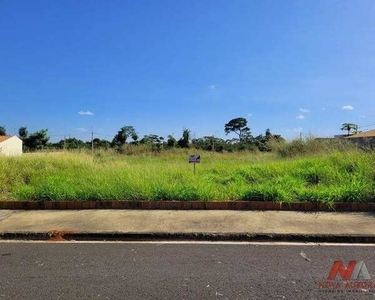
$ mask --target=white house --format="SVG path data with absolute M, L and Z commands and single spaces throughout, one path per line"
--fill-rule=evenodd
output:
M 21 139 L 16 136 L 9 136 L 5 135 L 7 136 L 0 136 L 0 156 L 18 156 L 22 155 L 22 145 L 23 143 Z

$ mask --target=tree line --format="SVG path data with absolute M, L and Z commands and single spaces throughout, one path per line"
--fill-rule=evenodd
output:
M 231 152 L 235 151 L 248 150 L 271 151 L 271 143 L 276 142 L 285 141 L 281 135 L 273 134 L 268 128 L 264 133 L 254 137 L 251 133 L 247 120 L 242 117 L 238 117 L 231 120 L 224 125 L 224 131 L 227 135 L 233 132 L 237 137 L 230 139 L 224 139 L 213 136 L 206 136 L 198 138 L 193 138 L 189 129 L 183 129 L 181 137 L 177 139 L 169 134 L 166 139 L 164 137 L 154 134 L 145 135 L 140 139 L 134 126 L 124 126 L 120 128 L 111 141 L 103 139 L 95 138 L 91 141 L 85 142 L 76 138 L 66 138 L 52 144 L 48 135 L 48 130 L 44 129 L 31 133 L 29 133 L 26 127 L 20 127 L 18 131 L 18 136 L 23 142 L 24 151 L 35 151 L 45 149 L 88 149 L 92 147 L 95 149 L 113 149 L 122 152 L 127 145 L 144 145 L 148 147 L 153 151 L 160 151 L 164 149 L 181 148 L 192 148 L 220 152 L 226 151 Z M 6 128 L 0 125 L 0 135 L 6 135 Z

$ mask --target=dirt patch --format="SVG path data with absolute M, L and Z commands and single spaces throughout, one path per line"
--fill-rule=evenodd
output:
M 74 234 L 79 232 L 80 231 L 68 230 L 52 230 L 48 232 L 49 240 L 49 241 L 53 242 L 57 242 L 66 241 L 68 240 L 64 237 L 68 234 Z

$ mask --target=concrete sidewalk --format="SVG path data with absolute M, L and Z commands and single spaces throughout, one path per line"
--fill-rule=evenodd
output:
M 90 235 L 100 236 L 104 238 L 107 234 L 112 237 L 119 236 L 142 236 L 147 238 L 148 233 L 154 237 L 178 236 L 185 237 L 201 235 L 207 239 L 211 236 L 240 239 L 247 236 L 268 236 L 275 237 L 280 236 L 299 237 L 310 241 L 309 237 L 342 237 L 340 238 L 366 237 L 366 241 L 375 240 L 375 213 L 341 213 L 323 212 L 315 213 L 284 211 L 194 211 L 148 210 L 94 210 L 62 211 L 50 210 L 38 211 L 0 210 L 0 234 L 3 239 L 7 237 L 18 236 L 46 235 L 52 232 L 66 232 L 72 234 L 84 234 L 88 240 Z

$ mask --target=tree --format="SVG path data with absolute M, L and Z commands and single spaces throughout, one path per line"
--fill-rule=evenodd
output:
M 102 148 L 107 149 L 110 147 L 111 143 L 108 141 L 104 139 L 95 138 L 93 139 L 94 147 L 97 148 Z
M 134 142 L 137 142 L 138 138 L 137 132 L 136 134 L 135 132 L 131 134 L 131 138 L 132 138 Z
M 168 147 L 170 148 L 174 148 L 176 146 L 177 142 L 177 141 L 172 135 L 168 135 L 167 144 Z
M 269 128 L 267 128 L 265 132 L 265 139 L 268 141 L 272 139 L 273 137 L 273 136 Z
M 194 139 L 192 141 L 192 146 L 198 149 L 200 149 L 208 151 L 212 151 L 221 152 L 224 150 L 225 142 L 224 140 L 213 136 L 203 136 L 205 137 Z
M 19 133 L 19 137 L 23 142 L 28 136 L 28 131 L 26 127 L 20 127 L 18 133 Z
M 5 126 L 0 126 L 0 135 L 6 135 L 6 130 Z
M 186 129 L 184 129 L 182 134 L 182 138 L 178 141 L 178 145 L 182 148 L 189 148 L 190 134 L 190 130 Z
M 31 134 L 24 140 L 24 144 L 25 148 L 26 149 L 30 151 L 40 150 L 47 146 L 47 144 L 49 140 L 49 138 L 47 134 L 48 130 L 47 129 L 43 129 L 43 130 L 38 131 Z
M 164 139 L 162 136 L 160 136 L 153 134 L 148 134 L 150 135 L 145 135 L 140 142 L 142 144 L 155 144 L 155 145 L 159 144 L 159 145 L 163 143 Z
M 138 138 L 138 135 L 137 135 L 133 126 L 123 126 L 118 132 L 113 139 L 112 144 L 112 146 L 115 146 L 120 147 L 125 144 L 128 138 L 131 137 L 135 142 Z
M 247 127 L 247 120 L 244 118 L 240 117 L 231 120 L 226 124 L 225 125 L 225 132 L 227 135 L 232 132 L 236 133 L 238 136 L 240 142 L 245 141 L 247 141 L 251 139 L 251 132 L 249 127 Z
M 356 133 L 358 130 L 358 125 L 351 123 L 343 123 L 341 129 L 341 130 L 345 131 L 344 130 L 348 132 L 347 135 L 349 136 L 351 131 L 353 131 L 353 133 Z
M 61 140 L 57 144 L 59 148 L 64 149 L 77 149 L 88 148 L 91 146 L 91 142 L 88 143 L 88 144 L 80 140 L 73 137 L 74 138 L 69 138 Z
M 159 152 L 161 149 L 163 144 L 164 138 L 161 136 L 160 136 L 153 134 L 148 134 L 150 135 L 145 135 L 140 142 L 141 144 L 145 144 L 151 146 L 152 151 L 155 151 Z

